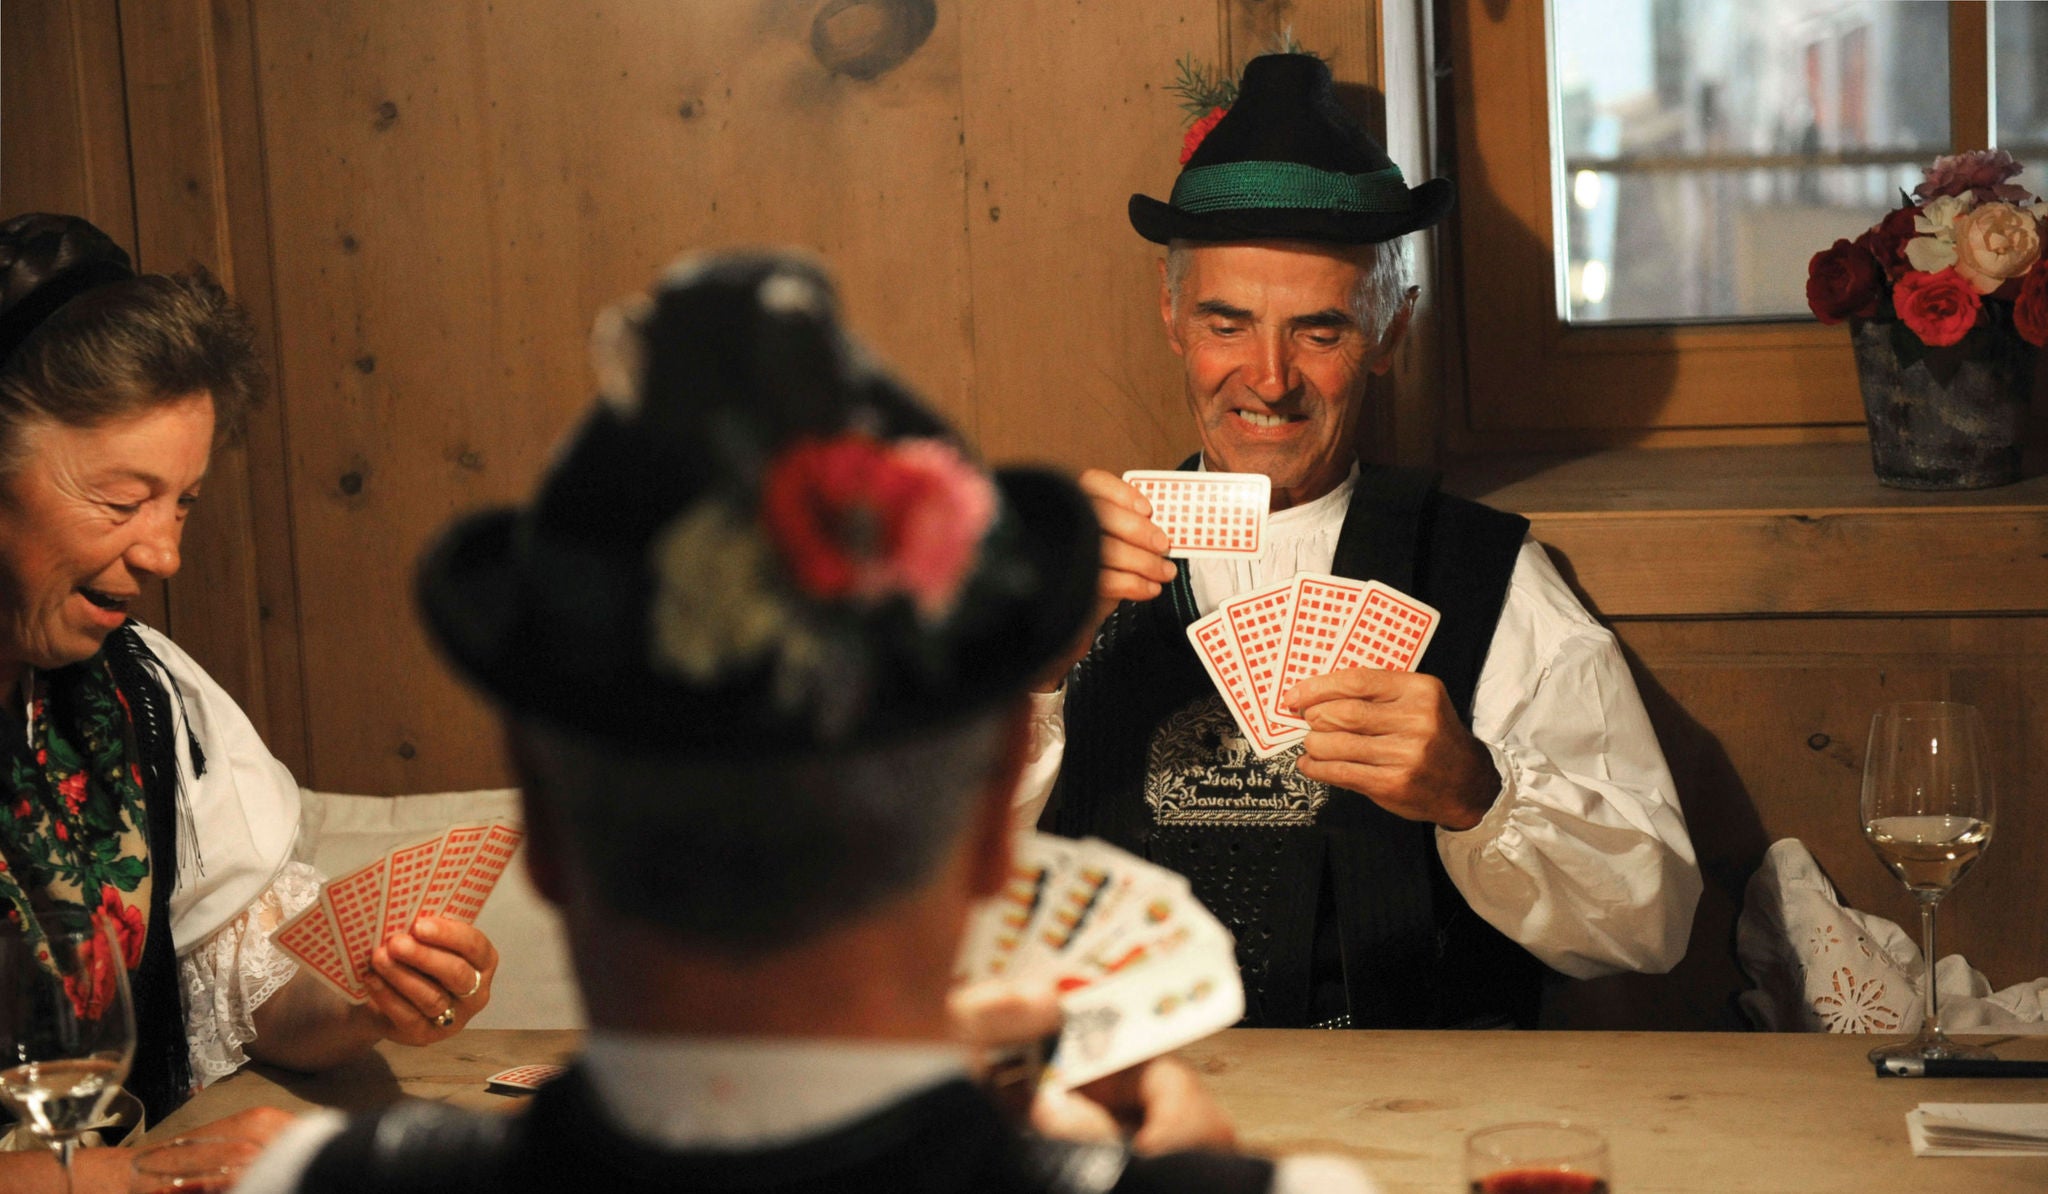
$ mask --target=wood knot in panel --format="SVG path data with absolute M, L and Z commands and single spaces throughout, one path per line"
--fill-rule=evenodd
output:
M 926 41 L 936 24 L 936 0 L 830 0 L 813 17 L 810 41 L 815 60 L 832 73 L 864 81 L 875 79 L 907 61 Z

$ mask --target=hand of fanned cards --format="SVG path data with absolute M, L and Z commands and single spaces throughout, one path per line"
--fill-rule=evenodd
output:
M 329 881 L 315 902 L 279 926 L 272 939 L 351 1003 L 365 1003 L 373 949 L 395 934 L 407 931 L 420 916 L 438 916 L 473 924 L 523 838 L 523 831 L 501 822 L 454 826 L 440 835 L 404 846 L 366 865 Z
M 1225 600 L 1216 610 L 1190 624 L 1186 634 L 1254 754 L 1267 758 L 1304 739 L 1308 724 L 1279 698 L 1302 679 L 1357 667 L 1411 672 L 1428 647 L 1438 620 L 1437 610 L 1378 581 L 1363 582 L 1324 574 L 1305 573 Z
M 1042 1080 L 1045 1087 L 1065 1091 L 1169 1052 L 1236 1023 L 1244 1014 L 1244 998 L 1231 935 L 1191 894 L 1184 878 L 1095 839 L 1076 841 L 1032 833 L 1019 839 L 1011 881 L 1004 891 L 975 912 L 955 971 L 961 983 L 998 979 L 1020 989 L 1058 990 L 1065 1023 Z

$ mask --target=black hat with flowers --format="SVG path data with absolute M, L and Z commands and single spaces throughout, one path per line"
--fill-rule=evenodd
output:
M 982 469 L 939 418 L 875 366 L 839 326 L 829 281 L 810 262 L 778 254 L 736 254 L 687 259 L 670 268 L 649 296 L 607 310 L 592 337 L 601 396 L 564 442 L 528 504 L 469 515 L 448 529 L 422 560 L 417 586 L 428 627 L 457 666 L 508 710 L 613 741 L 630 750 L 711 756 L 829 752 L 899 739 L 1010 700 L 1076 642 L 1094 602 L 1099 535 L 1089 506 L 1068 479 L 1045 471 Z
M 1328 66 L 1313 54 L 1283 53 L 1255 57 L 1246 66 L 1234 100 L 1188 157 L 1167 201 L 1134 194 L 1129 201 L 1129 220 L 1140 235 L 1160 245 L 1177 239 L 1204 242 L 1293 239 L 1352 244 L 1383 242 L 1437 223 L 1453 204 L 1456 190 L 1448 179 L 1433 179 L 1411 189 L 1382 147 L 1337 103 Z

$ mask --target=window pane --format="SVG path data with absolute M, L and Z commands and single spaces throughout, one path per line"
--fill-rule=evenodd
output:
M 1806 260 L 1838 237 L 1853 237 L 1882 217 L 1931 159 L 1949 149 L 1947 5 L 1936 0 L 1853 2 L 1845 0 L 1558 0 L 1552 5 L 1553 183 L 1558 219 L 1560 313 L 1571 323 L 1700 322 L 1722 319 L 1811 318 L 1803 298 Z
M 2002 0 L 1992 6 L 1996 134 L 1997 144 L 2010 150 L 2028 168 L 2016 181 L 2035 194 L 2048 193 L 2048 65 L 2048 4 Z

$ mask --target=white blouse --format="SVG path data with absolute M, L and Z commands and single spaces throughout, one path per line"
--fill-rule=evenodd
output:
M 1488 748 L 1503 779 L 1499 795 L 1479 825 L 1465 831 L 1436 830 L 1437 848 L 1448 873 L 1475 912 L 1554 969 L 1578 979 L 1622 971 L 1666 972 L 1684 955 L 1702 882 L 1667 764 L 1614 636 L 1587 614 L 1535 539 L 1524 539 L 1474 697 L 1472 732 Z M 1302 572 L 1328 572 L 1356 478 L 1356 473 L 1329 496 L 1270 516 L 1267 548 L 1259 557 L 1181 561 L 1203 615 L 1230 596 Z M 1064 691 L 1034 695 L 1029 764 L 1012 800 L 1017 824 L 1035 824 L 1057 777 L 1065 742 Z
M 233 1072 L 248 1060 L 243 1046 L 255 1039 L 253 1012 L 297 972 L 297 962 L 269 941 L 275 927 L 316 900 L 322 878 L 311 866 L 290 859 L 299 828 L 300 789 L 289 771 L 272 756 L 242 709 L 192 658 L 159 632 L 134 622 L 145 643 L 161 662 L 175 721 L 181 804 L 176 886 L 171 897 L 171 931 L 177 950 L 192 1073 L 202 1086 Z M 196 775 L 187 745 L 188 726 L 206 758 L 205 775 Z

